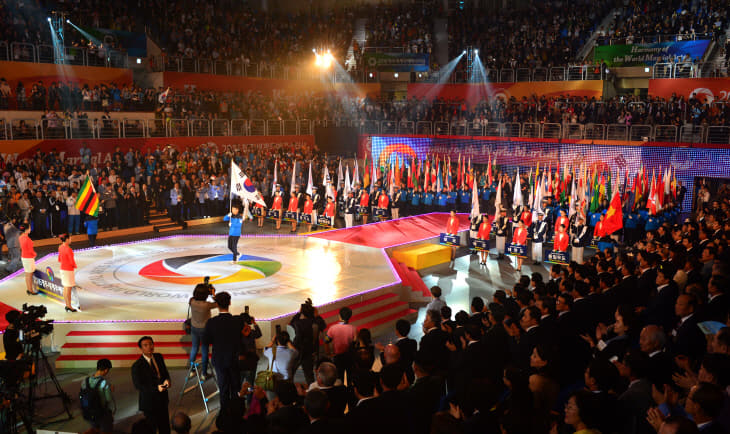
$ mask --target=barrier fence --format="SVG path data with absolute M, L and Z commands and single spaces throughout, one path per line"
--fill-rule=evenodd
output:
M 669 125 L 581 124 L 494 122 L 433 122 L 352 120 L 348 119 L 325 120 L 233 119 L 197 120 L 179 119 L 123 119 L 0 119 L 0 140 L 49 139 L 151 138 L 156 137 L 257 136 L 312 135 L 316 127 L 336 126 L 354 128 L 359 134 L 388 135 L 445 135 L 483 137 L 501 137 L 588 140 L 641 141 L 730 144 L 730 126 L 709 126 L 686 124 L 681 126 Z

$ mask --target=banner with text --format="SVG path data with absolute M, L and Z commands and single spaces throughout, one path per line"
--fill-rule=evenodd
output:
M 364 55 L 365 65 L 370 69 L 376 69 L 382 72 L 427 72 L 429 69 L 429 54 L 425 53 L 382 53 L 366 52 Z
M 724 77 L 722 78 L 698 78 L 676 79 L 650 79 L 648 92 L 650 96 L 668 99 L 674 95 L 678 96 L 684 96 L 685 100 L 690 98 L 694 94 L 698 100 L 708 104 L 715 102 L 727 102 L 730 96 L 730 78 Z
M 650 66 L 660 62 L 670 62 L 678 56 L 684 58 L 687 54 L 694 61 L 702 58 L 710 43 L 710 40 L 691 40 L 687 41 L 661 42 L 645 44 L 617 45 L 612 45 L 596 46 L 594 49 L 594 60 L 601 62 L 605 62 L 608 67 Z
M 548 97 L 565 95 L 601 99 L 603 91 L 603 80 L 583 80 L 581 81 L 532 82 L 469 84 L 449 84 L 439 85 L 427 83 L 414 83 L 408 84 L 407 97 L 431 100 L 438 98 L 445 100 L 463 100 L 470 104 L 474 104 L 483 99 L 494 97 L 502 97 L 506 99 L 514 96 L 517 100 L 534 95 Z

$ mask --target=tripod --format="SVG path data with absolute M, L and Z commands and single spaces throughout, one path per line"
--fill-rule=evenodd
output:
M 175 407 L 179 407 L 181 401 L 184 394 L 191 391 L 197 387 L 201 394 L 206 413 L 209 413 L 208 401 L 219 393 L 214 369 L 211 377 L 214 381 L 215 391 L 208 395 L 206 395 L 203 387 L 204 380 L 200 377 L 205 374 L 201 370 L 202 362 L 195 360 L 190 366 L 185 376 L 185 380 L 177 402 Z M 189 381 L 194 381 L 192 377 L 196 378 L 195 384 L 187 387 Z
M 35 415 L 35 402 L 39 400 L 61 398 L 63 407 L 68 416 L 68 420 L 72 419 L 72 415 L 69 406 L 71 399 L 69 395 L 63 391 L 47 358 L 41 347 L 39 336 L 30 342 L 24 344 L 25 348 L 25 354 L 28 354 L 29 359 L 32 363 L 28 387 L 28 413 L 31 418 Z M 39 368 L 44 368 L 48 376 L 56 390 L 55 394 L 36 396 L 36 390 L 39 386 L 38 382 L 39 378 Z

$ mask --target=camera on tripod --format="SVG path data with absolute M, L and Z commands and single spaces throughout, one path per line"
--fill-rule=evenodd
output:
M 41 338 L 49 334 L 53 331 L 54 326 L 53 324 L 54 320 L 40 320 L 47 314 L 47 308 L 43 305 L 28 305 L 27 303 L 22 305 L 22 311 L 20 315 L 14 323 L 16 328 L 22 333 L 24 343 L 40 343 Z

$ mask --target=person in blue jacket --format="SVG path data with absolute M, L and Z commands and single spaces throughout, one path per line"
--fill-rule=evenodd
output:
M 237 247 L 241 235 L 242 223 L 242 217 L 238 205 L 233 205 L 231 208 L 231 212 L 224 217 L 224 221 L 229 221 L 229 228 L 228 247 L 232 254 L 232 263 L 235 263 L 239 255 Z
M 416 186 L 411 196 L 410 203 L 411 201 L 410 211 L 411 209 L 411 215 L 418 215 L 423 213 L 422 208 L 423 193 L 420 190 L 420 186 Z
M 471 208 L 471 191 L 466 184 L 463 184 L 461 189 L 459 191 L 459 200 L 460 204 L 459 209 L 460 207 L 461 212 L 469 212 Z
M 98 217 L 90 216 L 92 215 L 87 215 L 84 222 L 84 226 L 86 227 L 87 236 L 89 241 L 89 247 L 95 247 L 95 242 L 98 232 Z
M 449 211 L 452 209 L 457 209 L 457 204 L 458 192 L 455 190 L 447 190 L 447 209 L 444 211 Z
M 424 193 L 424 197 L 423 202 L 425 209 L 425 213 L 430 213 L 434 211 L 434 204 L 435 198 L 436 196 L 435 191 L 432 187 L 432 189 Z
M 448 196 L 448 191 L 446 190 L 441 190 L 443 191 L 437 193 L 436 199 L 437 203 L 437 210 L 440 212 L 446 212 L 447 210 Z

